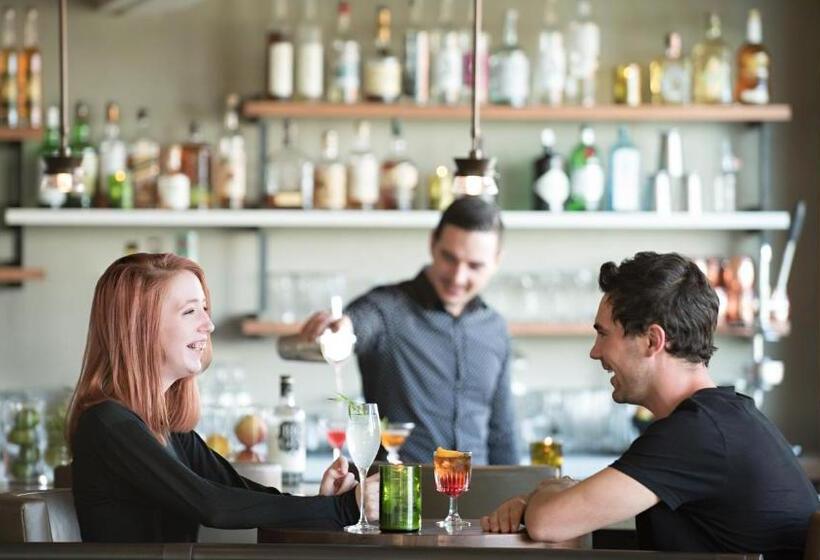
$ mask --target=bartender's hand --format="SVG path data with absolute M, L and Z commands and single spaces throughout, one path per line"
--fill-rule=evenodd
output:
M 352 323 L 350 319 L 347 315 L 343 315 L 340 319 L 334 320 L 329 312 L 325 311 L 320 311 L 310 316 L 304 323 L 300 332 L 300 337 L 307 342 L 313 342 L 329 327 L 333 332 L 337 332 L 342 329 L 346 329 L 353 330 Z
M 379 510 L 380 498 L 379 494 L 380 488 L 380 475 L 377 473 L 367 477 L 365 488 L 365 511 L 368 521 L 378 520 L 379 516 Z M 356 493 L 357 503 L 360 507 L 361 501 L 361 492 L 357 488 Z
M 349 471 L 349 464 L 347 460 L 344 456 L 339 456 L 330 466 L 323 475 L 320 485 L 319 494 L 325 496 L 339 495 L 347 492 L 356 487 L 358 484 L 352 472 Z
M 488 515 L 481 518 L 481 526 L 484 531 L 498 533 L 511 533 L 518 532 L 528 503 L 528 495 L 516 496 L 502 503 L 495 511 Z

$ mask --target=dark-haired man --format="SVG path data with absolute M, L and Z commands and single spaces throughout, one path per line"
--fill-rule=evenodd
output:
M 517 464 L 515 423 L 511 399 L 509 369 L 510 344 L 505 322 L 500 315 L 485 304 L 479 295 L 494 273 L 499 261 L 503 228 L 498 207 L 475 197 L 465 197 L 454 202 L 445 211 L 430 238 L 431 263 L 422 269 L 414 279 L 373 289 L 355 300 L 346 308 L 344 318 L 334 322 L 326 311 L 312 315 L 302 328 L 301 335 L 306 340 L 313 341 L 329 326 L 335 330 L 351 325 L 358 339 L 355 345 L 365 400 L 378 403 L 380 413 L 391 421 L 415 423 L 415 429 L 400 451 L 404 461 L 429 463 L 437 446 L 472 451 L 474 464 Z
M 757 410 L 752 400 L 728 387 L 717 387 L 708 373 L 718 309 L 718 298 L 695 263 L 676 254 L 645 253 L 616 265 L 610 261 L 600 268 L 599 285 L 604 293 L 595 320 L 596 339 L 590 354 L 610 374 L 615 402 L 640 404 L 652 411 L 656 419 L 615 463 L 582 482 L 563 489 L 545 484 L 530 495 L 510 499 L 481 521 L 486 531 L 516 532 L 522 519 L 532 539 L 550 541 L 568 539 L 634 516 L 641 548 L 670 551 L 764 553 L 766 558 L 801 558 L 811 513 L 818 507 L 817 495 L 779 430 Z

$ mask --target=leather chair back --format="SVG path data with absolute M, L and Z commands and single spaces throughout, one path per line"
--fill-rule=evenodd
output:
M 810 521 L 804 553 L 804 560 L 820 560 L 820 511 L 816 511 L 812 516 Z
M 0 544 L 37 542 L 81 542 L 81 535 L 74 506 L 73 495 L 71 489 L 53 489 L 55 490 L 33 491 L 0 494 Z
M 458 498 L 458 509 L 462 518 L 476 519 L 491 512 L 504 501 L 516 495 L 532 492 L 542 480 L 556 477 L 557 473 L 556 469 L 545 465 L 525 466 L 473 466 L 470 490 Z M 424 465 L 422 472 L 422 502 L 423 518 L 444 518 L 447 514 L 450 500 L 443 494 L 438 493 L 435 488 L 434 470 L 432 465 Z

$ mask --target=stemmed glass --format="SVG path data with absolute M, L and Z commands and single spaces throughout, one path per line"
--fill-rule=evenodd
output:
M 334 461 L 342 455 L 342 449 L 346 440 L 346 421 L 338 418 L 330 418 L 325 420 L 323 422 L 328 443 L 333 451 L 333 459 Z
M 387 452 L 387 461 L 392 464 L 400 464 L 401 462 L 399 455 L 399 451 L 415 426 L 412 422 L 404 423 L 387 423 L 381 434 L 381 444 Z
M 360 516 L 358 524 L 344 527 L 346 532 L 361 534 L 371 534 L 379 532 L 379 527 L 368 523 L 365 511 L 365 487 L 368 470 L 374 460 L 380 444 L 380 423 L 377 404 L 373 403 L 349 403 L 348 410 L 347 442 L 350 455 L 358 470 L 359 476 L 361 497 L 360 502 Z
M 458 512 L 457 501 L 458 497 L 469 490 L 471 475 L 471 461 L 472 453 L 442 449 L 438 448 L 434 455 L 434 473 L 437 492 L 449 496 L 449 509 L 447 517 L 443 520 L 437 522 L 437 525 L 448 530 L 459 530 L 472 524 L 461 518 Z

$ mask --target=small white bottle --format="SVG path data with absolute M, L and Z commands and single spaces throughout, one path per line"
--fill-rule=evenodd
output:
M 609 183 L 610 209 L 614 211 L 635 212 L 641 209 L 640 191 L 641 179 L 641 163 L 640 152 L 631 140 L 625 127 L 620 127 L 618 131 L 618 140 L 610 153 L 609 172 Z
M 306 448 L 305 411 L 297 406 L 293 389 L 293 383 L 290 375 L 282 375 L 280 381 L 280 400 L 274 411 L 274 416 L 269 427 L 268 452 L 268 462 L 281 465 L 283 486 L 292 487 L 301 484 L 306 468 Z

